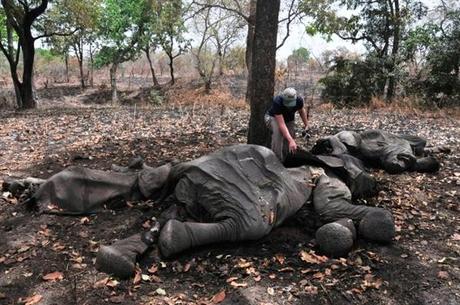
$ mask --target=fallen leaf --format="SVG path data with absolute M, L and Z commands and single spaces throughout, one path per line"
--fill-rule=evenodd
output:
M 43 280 L 48 281 L 58 281 L 63 279 L 64 278 L 63 273 L 57 271 L 55 272 L 49 273 L 42 277 Z
M 32 305 L 36 304 L 42 300 L 42 295 L 34 295 L 32 296 L 27 298 L 23 300 L 20 300 L 20 303 L 24 303 L 26 305 Z
M 227 279 L 226 282 L 229 283 L 234 281 L 238 279 L 238 277 L 231 277 Z
M 302 260 L 308 263 L 315 264 L 320 264 L 325 262 L 329 259 L 327 258 L 329 257 L 316 255 L 314 251 L 307 252 L 302 250 L 300 253 L 301 259 Z
M 136 285 L 140 283 L 141 281 L 141 271 L 142 270 L 136 269 L 135 275 L 133 279 L 133 285 Z
M 119 282 L 116 280 L 112 280 L 114 279 L 107 281 L 106 286 L 113 288 L 119 285 Z
M 249 262 L 243 259 L 240 259 L 239 263 L 236 265 L 240 268 L 244 269 L 250 267 L 252 264 L 252 262 Z
M 17 253 L 22 253 L 27 251 L 32 247 L 28 246 L 23 246 L 17 250 Z
M 217 304 L 222 302 L 226 297 L 226 295 L 225 290 L 223 290 L 219 292 L 212 297 L 211 301 L 213 304 Z
M 155 290 L 156 294 L 164 296 L 166 295 L 166 291 L 164 289 L 160 288 L 159 288 Z
M 439 271 L 437 275 L 438 278 L 441 279 L 448 279 L 449 277 L 449 273 L 445 271 Z
M 379 289 L 383 283 L 382 279 L 378 278 L 376 278 L 371 274 L 369 273 L 364 276 L 363 286 L 361 287 L 364 289 L 368 288 L 372 288 Z
M 304 289 L 306 293 L 310 295 L 314 295 L 318 294 L 318 289 L 317 287 L 312 285 L 308 285 L 307 287 L 306 285 Z
M 284 256 L 280 254 L 276 254 L 275 257 L 278 262 L 282 265 L 284 264 L 285 260 L 285 256 Z
M 189 262 L 187 262 L 184 267 L 183 272 L 185 272 L 185 273 L 189 271 L 191 267 L 191 263 Z
M 240 283 L 233 281 L 229 284 L 233 287 L 236 288 L 243 287 L 247 287 L 248 285 L 248 284 L 244 282 Z
M 147 271 L 152 274 L 156 273 L 158 269 L 158 266 L 155 264 L 153 264 Z
M 94 283 L 93 287 L 96 288 L 100 288 L 106 286 L 107 282 L 109 281 L 109 277 L 105 277 L 107 278 L 104 278 Z
M 451 238 L 455 241 L 460 241 L 460 234 L 458 233 L 454 233 Z

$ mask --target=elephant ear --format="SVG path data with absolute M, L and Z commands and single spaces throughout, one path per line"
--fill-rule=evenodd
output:
M 298 149 L 294 154 L 289 154 L 283 164 L 286 168 L 299 167 L 304 165 L 321 166 L 325 166 L 334 168 L 343 167 L 345 163 L 339 158 L 334 156 L 316 155 L 310 152 L 306 151 L 302 149 Z
M 332 156 L 330 156 L 316 155 L 317 159 L 325 165 L 332 168 L 340 168 L 345 166 L 345 165 L 344 161 L 340 158 Z
M 165 185 L 171 171 L 172 166 L 171 162 L 156 168 L 144 168 L 139 174 L 139 178 L 138 182 L 140 191 L 145 198 L 151 198 L 156 199 L 161 196 L 163 188 Z

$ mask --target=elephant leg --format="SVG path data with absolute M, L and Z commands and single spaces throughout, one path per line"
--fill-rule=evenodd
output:
M 342 218 L 347 218 L 359 223 L 359 232 L 361 236 L 368 240 L 380 242 L 391 242 L 395 233 L 394 221 L 390 212 L 381 208 L 364 206 L 365 205 L 355 205 L 351 204 L 351 193 L 344 183 L 338 179 L 322 175 L 318 180 L 317 185 L 313 192 L 313 201 L 315 210 L 319 215 L 323 222 L 333 222 Z
M 99 250 L 96 260 L 96 268 L 101 271 L 111 274 L 121 278 L 127 278 L 133 276 L 135 271 L 135 265 L 137 258 L 145 253 L 151 245 L 153 245 L 158 239 L 159 231 L 160 227 L 159 222 L 155 222 L 155 225 L 148 231 L 143 233 L 139 233 L 118 241 L 109 246 L 102 245 Z
M 163 256 L 168 257 L 194 247 L 204 245 L 220 242 L 237 240 L 237 228 L 231 225 L 231 221 L 225 221 L 216 223 L 181 222 L 177 220 L 173 219 L 167 222 L 160 232 L 159 243 L 160 252 Z
M 321 175 L 319 178 L 313 191 L 313 202 L 315 210 L 320 217 L 321 221 L 328 223 L 344 218 L 350 219 L 354 221 L 359 221 L 369 212 L 378 208 L 351 204 L 351 192 L 345 184 L 337 178 L 330 177 L 326 175 Z
M 322 252 L 329 256 L 333 257 L 337 257 L 344 256 L 350 251 L 356 238 L 356 230 L 354 226 L 353 221 L 349 219 L 344 218 L 337 221 L 326 224 L 322 226 L 317 230 L 315 235 L 316 241 L 318 245 Z

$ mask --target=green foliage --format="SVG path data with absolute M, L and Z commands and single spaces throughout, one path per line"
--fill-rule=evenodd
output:
M 154 41 L 161 46 L 165 53 L 170 57 L 176 57 L 188 49 L 190 44 L 189 40 L 185 39 L 184 35 L 187 29 L 184 24 L 184 10 L 181 0 L 168 0 L 164 1 L 158 1 L 154 7 L 155 17 L 154 15 L 155 25 L 152 32 L 155 36 Z M 176 55 L 173 55 L 176 45 L 177 43 L 177 51 Z
M 134 59 L 139 55 L 145 25 L 151 12 L 150 1 L 144 0 L 102 0 L 103 11 L 100 19 L 99 36 L 102 41 L 103 46 L 96 56 L 96 66 L 100 67 L 109 64 L 117 64 Z
M 241 46 L 235 46 L 237 47 L 230 48 L 224 62 L 225 68 L 229 70 L 233 70 L 235 72 L 241 72 L 245 70 L 246 68 L 246 48 Z
M 376 71 L 375 75 L 384 82 L 388 81 L 387 91 L 384 90 L 385 86 L 380 83 L 378 95 L 385 95 L 385 98 L 391 99 L 394 95 L 400 76 L 404 74 L 404 59 L 401 48 L 407 37 L 415 38 L 416 34 L 409 37 L 408 32 L 414 23 L 426 14 L 426 7 L 418 0 L 398 0 L 378 1 L 356 0 L 301 0 L 301 10 L 314 19 L 306 29 L 310 34 L 319 33 L 329 38 L 334 34 L 353 43 L 362 42 L 367 49 L 366 60 L 371 62 Z M 412 50 L 407 49 L 407 54 L 415 52 L 408 41 L 406 46 Z M 362 88 L 363 92 L 367 92 L 366 88 Z
M 37 57 L 38 57 L 45 61 L 50 62 L 55 59 L 56 59 L 56 55 L 50 50 L 48 49 L 38 48 L 37 50 L 36 48 L 36 53 Z
M 151 89 L 149 93 L 149 103 L 155 106 L 161 105 L 165 102 L 165 98 L 164 97 L 160 91 L 155 89 Z
M 437 39 L 433 39 L 434 41 L 428 54 L 427 61 L 430 71 L 426 80 L 424 83 L 425 93 L 428 98 L 434 101 L 440 106 L 451 105 L 453 104 L 460 105 L 460 15 L 460 9 L 448 11 L 443 22 L 443 26 L 442 35 Z
M 294 60 L 295 62 L 302 63 L 307 63 L 310 57 L 310 51 L 307 49 L 303 47 L 297 49 L 295 49 L 290 56 L 290 60 Z
M 322 99 L 341 107 L 347 107 L 358 106 L 368 104 L 373 96 L 377 95 L 382 76 L 378 69 L 378 63 L 370 57 L 364 61 L 360 59 L 349 59 L 339 56 L 334 58 L 334 62 L 327 76 L 323 78 L 319 81 L 324 87 L 322 91 Z
M 55 53 L 63 55 L 68 54 L 71 48 L 78 46 L 82 48 L 83 43 L 86 43 L 94 39 L 94 37 L 100 26 L 99 22 L 102 11 L 101 0 L 63 0 L 56 1 L 40 24 L 42 32 L 55 33 L 59 35 L 53 35 L 45 40 Z

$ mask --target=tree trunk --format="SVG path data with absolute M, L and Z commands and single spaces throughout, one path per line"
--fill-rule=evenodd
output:
M 159 87 L 159 83 L 156 77 L 154 69 L 153 63 L 150 56 L 150 49 L 148 48 L 147 47 L 144 51 L 146 55 L 147 59 L 148 60 L 151 73 L 153 83 L 155 87 Z
M 79 59 L 78 58 L 79 66 L 80 74 L 80 78 L 81 88 L 84 89 L 85 87 L 84 73 L 83 66 L 83 58 Z
M 69 57 L 68 52 L 65 52 L 64 56 L 65 62 L 65 79 L 66 83 L 69 83 L 70 82 L 69 73 Z
M 116 76 L 118 65 L 118 63 L 113 63 L 110 69 L 110 75 L 111 87 L 112 99 L 112 103 L 114 104 L 118 103 L 118 94 L 117 89 Z
M 386 101 L 392 101 L 394 97 L 396 86 L 396 77 L 395 73 L 397 68 L 397 59 L 399 51 L 400 33 L 401 22 L 400 17 L 400 13 L 399 0 L 394 0 L 394 22 L 393 39 L 393 43 L 391 57 L 391 63 L 389 69 L 388 87 L 385 97 Z
M 94 80 L 93 76 L 94 70 L 94 65 L 93 52 L 91 42 L 89 46 L 90 64 L 90 75 L 89 80 L 91 88 L 92 87 L 94 87 Z
M 212 82 L 211 78 L 206 78 L 205 83 L 205 94 L 210 94 L 211 90 L 211 86 Z
M 10 66 L 11 74 L 13 82 L 15 92 L 16 102 L 17 107 L 20 109 L 22 108 L 21 89 L 21 87 L 22 85 L 17 76 L 17 67 L 15 66 Z
M 20 86 L 22 105 L 21 109 L 30 109 L 36 107 L 36 102 L 34 98 L 33 89 L 33 70 L 35 49 L 34 48 L 34 40 L 31 34 L 30 29 L 26 29 L 24 37 L 22 37 L 22 42 L 23 66 L 23 70 L 22 85 Z
M 83 66 L 83 48 L 80 41 L 79 40 L 77 47 L 76 45 L 75 50 L 77 57 L 79 68 L 80 74 L 80 78 L 81 88 L 84 89 L 85 87 L 84 73 Z
M 171 84 L 173 85 L 175 84 L 174 71 L 174 64 L 173 66 L 174 58 L 172 55 L 173 54 L 168 54 L 169 60 L 170 75 L 171 79 Z
M 251 70 L 249 71 L 248 86 L 249 88 L 249 79 L 254 80 L 250 87 L 249 98 L 251 111 L 248 132 L 248 144 L 254 144 L 263 145 L 268 147 L 270 142 L 269 131 L 264 122 L 264 116 L 266 111 L 270 105 L 273 96 L 275 81 L 276 53 L 278 25 L 278 17 L 280 5 L 280 0 L 264 0 L 257 3 L 253 44 L 252 49 Z
M 247 80 L 246 101 L 250 101 L 250 94 L 252 86 L 252 80 L 251 69 L 253 52 L 254 34 L 255 26 L 256 12 L 257 4 L 257 0 L 250 0 L 250 12 L 248 26 L 248 30 L 246 42 L 247 42 L 245 57 L 246 61 L 246 65 L 248 73 Z

